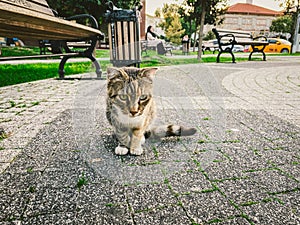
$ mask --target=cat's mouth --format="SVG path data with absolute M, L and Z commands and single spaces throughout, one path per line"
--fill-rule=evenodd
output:
M 139 117 L 137 116 L 141 115 L 141 111 L 136 107 L 137 108 L 134 107 L 130 109 L 129 112 L 129 116 L 132 117 Z
M 131 111 L 129 114 L 130 117 L 135 118 L 140 116 L 141 115 L 140 112 L 132 113 Z

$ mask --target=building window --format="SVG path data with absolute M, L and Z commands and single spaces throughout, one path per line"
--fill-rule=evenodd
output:
M 257 25 L 262 26 L 266 26 L 266 20 L 264 19 L 257 19 L 256 22 Z
M 252 25 L 252 20 L 248 18 L 246 18 L 242 20 L 242 24 L 245 25 Z

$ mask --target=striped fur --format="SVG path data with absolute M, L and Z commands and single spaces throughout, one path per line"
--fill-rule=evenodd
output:
M 145 132 L 145 138 L 159 138 L 177 136 L 189 136 L 195 134 L 197 130 L 194 128 L 186 128 L 181 126 L 175 125 L 169 124 L 171 125 L 165 125 L 153 127 L 153 128 Z
M 128 152 L 133 155 L 141 155 L 143 152 L 142 145 L 147 137 L 156 138 L 174 136 L 186 136 L 194 134 L 197 131 L 193 128 L 186 128 L 175 125 L 167 125 L 150 128 L 156 114 L 156 109 L 153 97 L 153 77 L 157 70 L 157 68 L 146 68 L 142 69 L 130 67 L 116 68 L 107 68 L 107 103 L 106 116 L 109 122 L 112 126 L 115 134 L 119 142 L 119 146 L 115 150 L 116 155 L 126 155 Z

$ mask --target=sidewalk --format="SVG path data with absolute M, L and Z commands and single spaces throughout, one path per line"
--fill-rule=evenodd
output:
M 300 69 L 299 58 L 295 57 L 287 61 L 279 58 L 265 62 L 258 61 L 254 62 L 186 65 L 160 68 L 155 79 L 155 95 L 159 118 L 162 123 L 174 123 L 197 127 L 198 131 L 194 137 L 147 142 L 145 154 L 137 157 L 129 156 L 120 157 L 114 155 L 113 150 L 117 144 L 112 135 L 112 130 L 105 118 L 105 109 L 106 81 L 89 79 L 59 80 L 51 79 L 0 88 L 0 128 L 4 128 L 7 137 L 0 141 L 0 224 L 136 224 L 162 224 L 265 225 L 300 224 Z M 95 76 L 86 73 L 84 77 Z

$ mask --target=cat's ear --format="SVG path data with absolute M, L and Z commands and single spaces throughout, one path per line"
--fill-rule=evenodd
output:
M 145 68 L 141 70 L 140 76 L 143 77 L 153 78 L 154 75 L 158 69 L 159 68 L 153 67 L 151 68 Z
M 120 76 L 120 72 L 118 68 L 112 67 L 108 67 L 107 70 L 107 79 L 110 80 L 111 80 L 119 76 Z
M 118 77 L 118 78 L 125 79 L 125 80 L 128 79 L 128 75 L 126 73 L 122 68 L 110 67 L 108 68 L 107 69 L 107 79 L 110 80 L 111 80 Z

